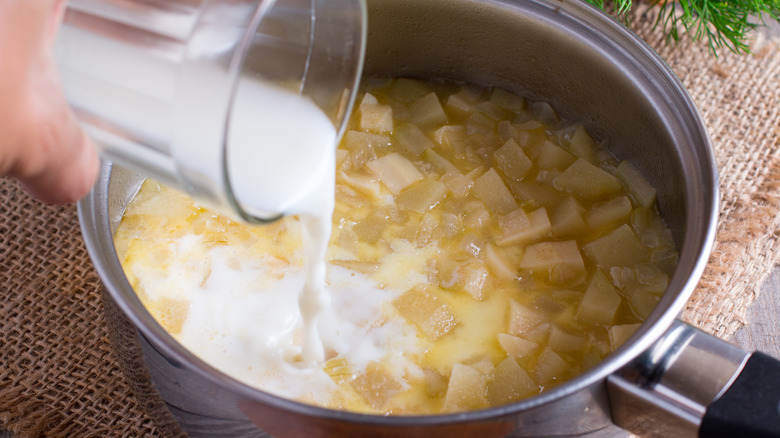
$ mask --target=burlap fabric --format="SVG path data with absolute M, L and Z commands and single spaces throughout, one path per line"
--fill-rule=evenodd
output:
M 164 436 L 167 429 L 154 422 L 138 402 L 113 355 L 105 324 L 99 281 L 82 243 L 75 206 L 44 206 L 25 195 L 15 182 L 5 179 L 0 180 L 0 410 L 0 426 L 21 437 Z M 633 29 L 659 52 L 680 77 L 697 104 L 711 134 L 720 171 L 722 194 L 721 220 L 715 249 L 700 285 L 684 312 L 684 319 L 721 337 L 728 337 L 745 323 L 745 311 L 759 292 L 760 286 L 778 259 L 780 224 L 780 162 L 780 51 L 775 41 L 756 41 L 753 55 L 736 55 L 724 52 L 713 58 L 705 45 L 684 42 L 676 46 L 667 45 L 660 30 L 651 29 L 655 17 L 636 12 L 632 16 Z

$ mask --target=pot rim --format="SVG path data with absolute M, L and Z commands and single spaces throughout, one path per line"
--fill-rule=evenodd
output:
M 678 265 L 660 302 L 635 334 L 623 345 L 594 367 L 555 388 L 511 404 L 460 413 L 405 416 L 388 416 L 341 411 L 297 402 L 246 385 L 221 372 L 200 359 L 181 345 L 156 322 L 141 304 L 124 275 L 113 246 L 113 238 L 108 215 L 108 196 L 112 165 L 103 162 L 98 180 L 92 191 L 78 203 L 78 215 L 88 252 L 104 285 L 116 303 L 145 337 L 156 340 L 152 343 L 167 356 L 183 364 L 203 377 L 243 398 L 305 415 L 357 423 L 366 423 L 393 426 L 425 426 L 496 419 L 549 404 L 600 382 L 649 348 L 667 329 L 677 317 L 695 288 L 703 272 L 714 243 L 719 209 L 719 193 L 717 169 L 711 143 L 702 119 L 692 99 L 669 66 L 641 39 L 615 19 L 595 7 L 581 0 L 500 0 L 499 4 L 549 22 L 567 20 L 565 29 L 610 46 L 599 54 L 637 64 L 643 73 L 650 76 L 658 94 L 654 99 L 673 98 L 672 107 L 674 114 L 663 114 L 667 117 L 683 117 L 694 143 L 681 152 L 693 156 L 682 157 L 684 172 L 692 177 L 685 189 L 687 207 Z

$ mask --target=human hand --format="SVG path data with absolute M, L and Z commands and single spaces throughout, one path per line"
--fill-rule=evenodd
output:
M 99 163 L 95 147 L 79 126 L 64 97 L 52 51 L 55 35 L 65 7 L 65 0 L 0 0 L 0 175 L 17 178 L 31 195 L 47 203 L 64 203 L 76 201 L 87 193 L 95 181 Z

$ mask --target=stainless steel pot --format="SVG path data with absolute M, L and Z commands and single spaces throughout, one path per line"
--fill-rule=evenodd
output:
M 366 74 L 445 78 L 506 87 L 531 98 L 548 101 L 566 118 L 582 121 L 599 138 L 606 139 L 613 154 L 631 160 L 657 188 L 659 205 L 679 247 L 679 264 L 660 303 L 636 334 L 624 345 L 597 366 L 565 384 L 544 393 L 510 405 L 457 414 L 405 417 L 374 416 L 322 409 L 279 398 L 241 384 L 193 356 L 161 328 L 145 310 L 125 278 L 113 247 L 112 232 L 143 177 L 105 163 L 94 191 L 80 203 L 80 218 L 87 247 L 105 286 L 106 311 L 115 346 L 136 393 L 166 433 L 178 433 L 182 427 L 191 436 L 262 436 L 297 437 L 394 436 L 415 437 L 450 436 L 556 436 L 606 432 L 616 424 L 636 430 L 647 424 L 647 416 L 662 409 L 666 416 L 644 433 L 660 432 L 662 436 L 695 435 L 707 406 L 720 397 L 749 355 L 676 321 L 704 269 L 714 238 L 718 208 L 717 172 L 708 136 L 693 102 L 671 70 L 645 43 L 616 21 L 580 0 L 370 0 Z

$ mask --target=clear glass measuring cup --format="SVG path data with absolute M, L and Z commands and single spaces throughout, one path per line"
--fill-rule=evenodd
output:
M 320 172 L 322 147 L 333 153 L 352 106 L 363 65 L 366 15 L 364 0 L 70 0 L 55 45 L 55 54 L 67 98 L 86 131 L 98 145 L 102 157 L 184 191 L 200 201 L 253 223 L 272 220 L 283 214 L 305 184 L 292 178 Z M 277 162 L 298 155 L 300 164 Z M 320 124 L 321 132 L 309 127 L 312 117 Z M 247 186 L 247 180 L 260 190 Z

